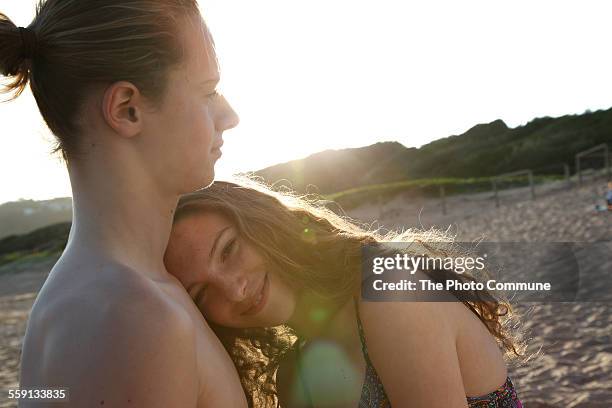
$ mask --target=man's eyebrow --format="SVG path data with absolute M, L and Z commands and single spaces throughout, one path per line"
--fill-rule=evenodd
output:
M 228 226 L 219 231 L 219 232 L 216 237 L 210 252 L 210 259 L 212 260 L 214 254 L 216 249 L 217 244 L 220 238 L 223 234 L 224 232 L 230 228 L 230 226 Z

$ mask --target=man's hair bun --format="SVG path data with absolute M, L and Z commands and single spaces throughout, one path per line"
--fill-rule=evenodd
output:
M 65 159 L 80 154 L 82 129 L 81 110 L 94 92 L 100 93 L 100 88 L 119 81 L 130 81 L 156 107 L 161 106 L 166 93 L 170 71 L 185 60 L 183 31 L 186 24 L 205 24 L 195 0 L 36 0 L 36 13 L 27 28 L 18 27 L 4 14 L 0 13 L 0 101 L 16 99 L 28 86 L 49 129 L 57 138 L 56 151 L 60 151 Z
M 21 28 L 17 27 L 6 15 L 0 13 L 0 74 L 6 77 L 13 78 L 5 86 L 4 93 L 14 94 L 11 99 L 20 95 L 27 85 L 29 78 L 31 64 L 31 60 L 38 49 L 36 35 L 31 29 Z

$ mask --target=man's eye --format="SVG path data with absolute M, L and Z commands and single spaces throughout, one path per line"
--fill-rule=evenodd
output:
M 225 246 L 222 252 L 221 257 L 222 262 L 224 262 L 231 253 L 234 246 L 235 246 L 236 240 L 234 237 L 226 246 Z

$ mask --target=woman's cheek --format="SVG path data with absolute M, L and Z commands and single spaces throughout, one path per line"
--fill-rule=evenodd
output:
M 233 320 L 231 315 L 229 306 L 220 300 L 217 302 L 215 302 L 207 307 L 204 314 L 207 319 L 218 325 L 232 327 Z

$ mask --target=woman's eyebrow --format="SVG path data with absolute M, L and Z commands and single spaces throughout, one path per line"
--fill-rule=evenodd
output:
M 230 227 L 231 226 L 227 226 L 220 231 L 219 232 L 216 237 L 210 252 L 210 258 L 209 258 L 211 261 L 216 250 L 217 245 L 220 238 L 226 230 L 227 231 Z

